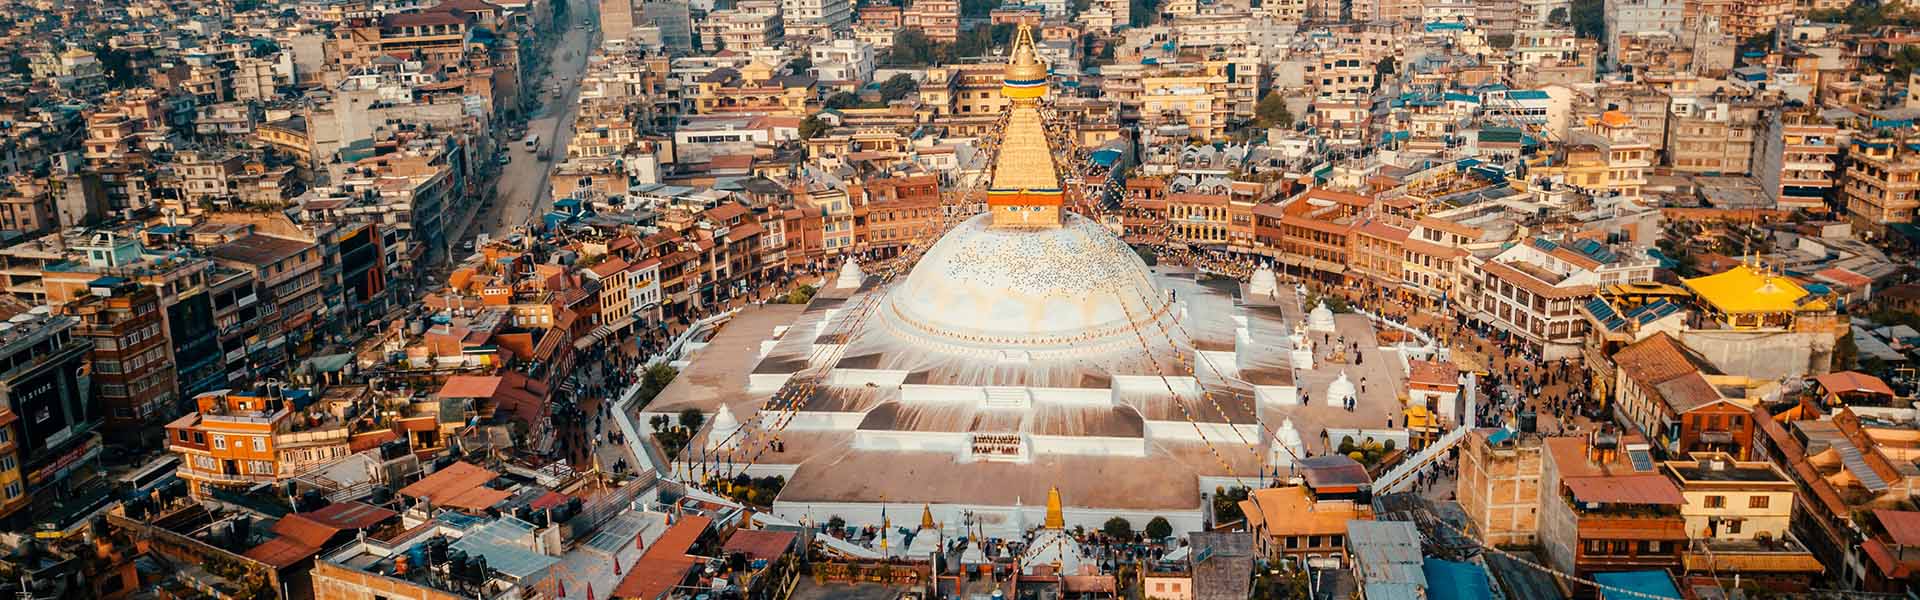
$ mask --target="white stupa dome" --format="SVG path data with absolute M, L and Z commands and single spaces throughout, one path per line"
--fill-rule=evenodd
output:
M 1069 213 L 1062 227 L 1041 229 L 989 228 L 989 215 L 981 214 L 959 225 L 928 250 L 903 282 L 890 292 L 885 317 L 896 332 L 947 347 L 1034 352 L 1059 351 L 1077 353 L 1140 347 L 1134 331 L 1156 332 L 1155 319 L 1173 319 L 1172 298 L 1155 284 L 1148 268 L 1131 248 L 1093 221 Z
M 1271 457 L 1269 462 L 1276 467 L 1291 465 L 1299 458 L 1304 458 L 1305 444 L 1300 434 L 1293 424 L 1290 418 L 1284 420 L 1280 428 L 1276 433 L 1270 453 Z
M 1327 398 L 1329 403 L 1336 406 L 1343 406 L 1345 401 L 1357 397 L 1356 388 L 1343 369 L 1338 378 L 1329 384 L 1327 388 Z
M 864 274 L 860 269 L 857 261 L 849 256 L 844 262 L 838 273 L 835 283 L 835 288 L 858 288 L 864 280 Z
M 1323 299 L 1310 312 L 1308 318 L 1308 327 L 1310 331 L 1319 332 L 1331 332 L 1335 330 L 1334 314 L 1327 306 Z
M 739 434 L 743 426 L 726 404 L 722 403 L 713 418 L 706 443 L 706 449 L 715 450 L 737 446 L 742 441 Z
M 1255 270 L 1249 279 L 1249 293 L 1258 296 L 1272 295 L 1277 292 L 1278 284 L 1276 275 L 1269 266 L 1262 265 Z

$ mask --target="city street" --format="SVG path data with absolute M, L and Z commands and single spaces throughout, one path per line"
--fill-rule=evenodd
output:
M 572 123 L 577 110 L 578 85 L 598 36 L 597 27 L 593 26 L 592 4 L 575 0 L 571 5 L 568 24 L 559 43 L 555 44 L 548 57 L 549 75 L 537 84 L 540 102 L 528 124 L 527 133 L 541 136 L 539 147 L 548 154 L 543 161 L 536 152 L 528 151 L 520 138 L 511 140 L 506 149 L 513 161 L 503 167 L 497 186 L 498 194 L 490 204 L 482 205 L 453 238 L 460 241 L 472 240 L 482 231 L 498 238 L 523 225 L 547 206 L 549 188 L 546 177 L 553 166 L 565 158 L 566 145 L 572 134 Z

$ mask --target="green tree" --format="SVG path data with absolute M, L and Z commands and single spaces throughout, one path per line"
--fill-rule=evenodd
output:
M 642 375 L 639 392 L 637 394 L 640 406 L 644 407 L 652 401 L 672 380 L 677 374 L 677 370 L 671 366 L 664 363 L 648 365 Z
M 1115 516 L 1109 519 L 1103 524 L 1102 531 L 1107 537 L 1119 540 L 1124 540 L 1133 538 L 1133 532 L 1130 522 L 1123 518 Z
M 688 408 L 681 411 L 678 416 L 678 423 L 689 431 L 697 431 L 704 422 L 705 417 L 697 408 Z
M 1569 24 L 1569 15 L 1566 7 L 1556 7 L 1550 13 L 1548 19 L 1551 24 L 1562 26 Z
M 803 140 L 809 140 L 819 136 L 831 129 L 831 126 L 817 115 L 811 115 L 802 121 L 799 128 L 799 134 Z
M 1594 39 L 1604 39 L 1604 0 L 1574 0 L 1572 4 L 1572 24 L 1578 36 Z
M 918 82 L 910 75 L 902 73 L 897 74 L 880 84 L 879 89 L 883 102 L 891 102 L 917 95 L 919 86 Z
M 1243 486 L 1237 486 L 1233 488 L 1216 487 L 1212 500 L 1215 524 L 1233 523 L 1245 520 L 1245 514 L 1241 509 L 1239 503 L 1249 498 L 1250 489 Z
M 251 42 L 249 52 L 249 56 L 257 58 L 261 58 L 273 56 L 281 51 L 281 47 L 275 41 L 268 39 L 256 39 Z
M 1001 6 L 1001 0 L 962 0 L 960 4 L 962 20 L 987 17 L 992 10 Z
M 1287 108 L 1285 101 L 1278 92 L 1269 91 L 1256 105 L 1256 122 L 1261 128 L 1282 127 L 1290 127 L 1294 121 L 1294 117 Z
M 1151 540 L 1160 540 L 1165 539 L 1171 536 L 1173 532 L 1170 523 L 1163 517 L 1157 516 L 1150 520 L 1143 530 L 1144 535 Z
M 919 28 L 904 28 L 894 34 L 892 47 L 887 54 L 887 64 L 899 66 L 924 66 L 933 64 L 938 61 L 939 53 L 936 44 L 927 38 Z
M 862 103 L 858 96 L 850 92 L 840 91 L 829 96 L 823 103 L 824 107 L 830 109 L 842 109 L 859 107 Z
M 801 56 L 789 62 L 787 66 L 790 71 L 797 74 L 803 74 L 809 71 L 813 67 L 810 57 L 806 56 Z
M 1129 25 L 1133 27 L 1143 27 L 1153 24 L 1157 19 L 1157 9 L 1160 3 L 1158 0 L 1130 0 L 1129 15 Z

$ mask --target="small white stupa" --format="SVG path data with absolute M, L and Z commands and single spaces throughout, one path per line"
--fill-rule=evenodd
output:
M 1355 386 L 1349 378 L 1343 369 L 1337 379 L 1330 383 L 1327 388 L 1326 398 L 1329 406 L 1345 408 L 1347 400 L 1357 399 L 1357 391 Z
M 1284 420 L 1280 428 L 1276 433 L 1269 452 L 1269 464 L 1276 472 L 1284 474 L 1289 473 L 1292 466 L 1298 458 L 1304 458 L 1306 449 L 1302 437 L 1289 418 Z
M 1063 506 L 1058 487 L 1050 488 L 1046 517 L 1042 528 L 1028 544 L 1027 548 L 1019 558 L 1019 566 L 1023 574 L 1034 575 L 1038 567 L 1050 567 L 1053 574 L 1076 575 L 1090 574 L 1097 564 L 1083 552 L 1078 541 L 1067 532 L 1063 516 Z
M 1334 314 L 1323 299 L 1310 312 L 1308 316 L 1308 329 L 1312 332 L 1323 332 L 1330 333 L 1335 330 Z
M 1277 293 L 1278 283 L 1275 273 L 1268 267 L 1263 265 L 1254 271 L 1249 282 L 1249 293 L 1255 297 L 1272 296 Z
M 727 405 L 723 402 L 713 418 L 706 442 L 705 447 L 709 452 L 737 447 L 741 442 L 743 425 L 735 416 Z
M 905 557 L 929 557 L 936 553 L 940 552 L 944 544 L 943 533 L 939 526 L 934 520 L 931 512 L 930 505 L 923 505 L 923 511 L 919 528 L 915 531 L 911 542 L 906 548 L 902 549 Z
M 836 288 L 857 288 L 863 283 L 865 276 L 855 259 L 849 258 L 844 261 L 834 284 Z

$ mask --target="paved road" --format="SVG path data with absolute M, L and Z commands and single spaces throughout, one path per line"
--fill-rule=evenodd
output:
M 541 107 L 534 112 L 535 118 L 529 122 L 527 132 L 541 135 L 540 148 L 547 150 L 549 158 L 541 161 L 535 152 L 529 152 L 519 140 L 513 140 L 508 150 L 512 160 L 503 170 L 497 183 L 498 195 L 492 204 L 482 207 L 455 239 L 469 241 L 482 232 L 489 233 L 496 239 L 523 225 L 547 206 L 550 199 L 547 175 L 553 166 L 564 158 L 566 145 L 572 134 L 574 116 L 577 112 L 578 84 L 586 66 L 589 52 L 597 44 L 598 30 L 594 26 L 580 27 L 591 22 L 592 3 L 571 0 L 570 21 L 560 42 L 555 44 L 549 56 L 549 74 L 546 80 L 538 83 Z M 558 91 L 548 91 L 547 82 L 559 82 Z

